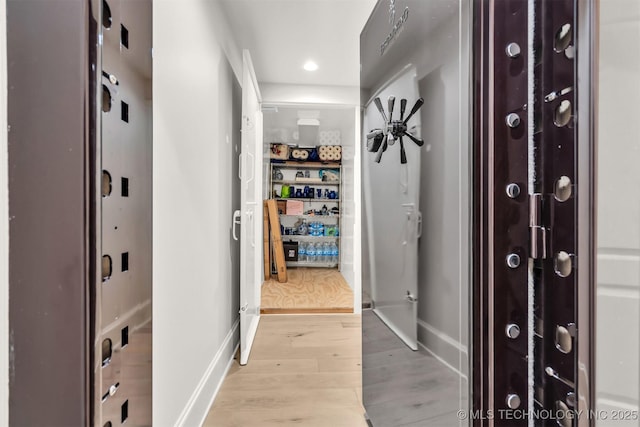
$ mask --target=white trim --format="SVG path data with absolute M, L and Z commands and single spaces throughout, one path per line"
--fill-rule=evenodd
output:
M 418 349 L 417 342 L 418 344 L 417 337 L 415 340 L 407 335 L 399 329 L 397 329 L 387 316 L 384 315 L 379 309 L 373 308 L 372 310 L 374 314 L 376 314 L 383 322 L 388 327 L 410 348 L 414 351 Z
M 466 354 L 467 352 L 467 347 L 461 344 L 461 343 L 450 336 L 434 327 L 423 320 L 418 318 L 417 322 L 420 327 L 422 327 L 442 341 L 457 349 L 459 351 Z
M 234 341 L 239 332 L 239 318 L 232 327 L 212 361 L 203 375 L 201 380 L 190 398 L 175 424 L 175 426 L 194 426 L 203 424 L 211 406 L 220 389 L 229 370 L 233 362 L 233 356 L 237 351 L 239 343 Z
M 640 407 L 637 404 L 624 402 L 616 399 L 615 397 L 608 397 L 610 398 L 602 397 L 596 397 L 596 411 L 602 410 L 601 406 L 607 406 L 615 408 L 622 410 L 631 411 L 639 411 Z
M 243 49 L 243 59 L 247 65 L 246 69 L 252 82 L 255 89 L 256 94 L 258 102 L 258 104 L 262 104 L 262 98 L 260 90 L 253 65 L 250 53 L 248 49 Z
M 362 112 L 360 106 L 354 108 L 355 127 L 354 158 L 354 167 L 353 171 L 355 211 L 355 221 L 353 241 L 354 270 L 354 314 L 361 315 L 362 311 L 362 251 L 361 245 L 362 239 L 362 188 L 361 153 L 362 129 L 361 116 Z
M 418 340 L 418 345 L 443 364 L 451 370 L 462 378 L 467 379 L 467 378 L 468 377 L 463 374 L 456 368 L 450 364 L 431 350 L 424 345 L 424 344 L 419 341 Z
M 260 313 L 260 309 L 258 306 L 257 311 L 257 315 L 252 317 L 251 323 L 248 327 L 247 332 L 246 344 L 246 348 L 244 349 L 241 348 L 240 359 L 240 365 L 246 365 L 248 362 L 253 343 L 255 338 L 261 317 Z M 240 321 L 244 322 L 248 316 L 244 315 L 241 315 Z M 245 319 L 242 319 L 243 316 Z
M 458 341 L 424 321 L 418 318 L 417 323 L 418 328 L 423 328 L 427 333 L 431 335 L 441 342 L 447 345 L 457 351 L 457 360 L 459 361 L 464 360 L 467 356 L 467 347 L 463 345 Z M 445 356 L 437 353 L 421 342 L 419 338 L 418 341 L 418 345 L 427 352 L 458 375 L 466 380 L 469 380 L 467 376 L 445 359 Z

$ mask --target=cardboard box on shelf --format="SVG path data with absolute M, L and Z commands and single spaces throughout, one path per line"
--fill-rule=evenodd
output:
M 286 214 L 289 215 L 302 215 L 303 213 L 303 202 L 299 200 L 287 200 L 286 203 Z

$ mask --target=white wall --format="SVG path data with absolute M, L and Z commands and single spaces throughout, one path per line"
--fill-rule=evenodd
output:
M 9 352 L 8 339 L 8 293 L 9 286 L 8 279 L 9 275 L 8 270 L 9 225 L 8 214 L 8 164 L 7 123 L 7 63 L 6 40 L 6 0 L 0 0 L 0 58 L 0 425 L 8 425 L 8 356 Z
M 155 0 L 153 11 L 153 68 L 154 144 L 153 221 L 153 421 L 155 426 L 198 425 L 204 417 L 238 342 L 238 270 L 237 247 L 231 237 L 231 219 L 233 211 L 238 208 L 237 154 L 239 150 L 240 102 L 239 80 L 234 72 L 242 69 L 238 53 L 217 2 L 205 0 Z
M 640 334 L 638 327 L 640 323 L 640 197 L 638 191 L 640 187 L 640 145 L 637 138 L 640 133 L 640 84 L 638 78 L 640 70 L 640 4 L 636 0 L 621 0 L 616 2 L 600 1 L 600 29 L 598 169 L 597 196 L 598 200 L 597 273 L 596 377 L 597 405 L 599 410 L 624 409 L 638 410 L 640 402 L 639 384 Z M 608 425 L 606 420 L 598 425 Z

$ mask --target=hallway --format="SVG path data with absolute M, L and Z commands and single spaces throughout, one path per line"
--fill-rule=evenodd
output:
M 366 426 L 361 405 L 361 321 L 360 315 L 331 314 L 327 315 L 263 315 L 258 330 L 248 365 L 240 366 L 235 358 L 204 424 L 205 427 L 222 427 L 303 425 L 307 427 L 353 427 Z

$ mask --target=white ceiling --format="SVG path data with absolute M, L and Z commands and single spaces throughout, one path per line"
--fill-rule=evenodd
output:
M 248 49 L 251 54 L 257 77 L 260 82 L 313 85 L 359 86 L 359 36 L 377 0 L 221 0 L 236 42 L 240 49 Z M 303 64 L 310 59 L 315 61 L 319 67 L 318 71 L 310 72 L 303 70 Z

